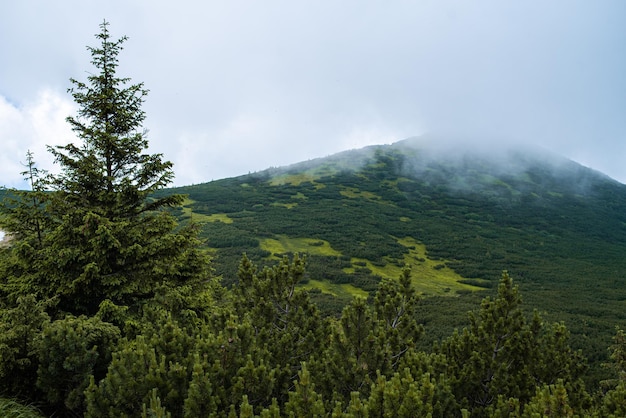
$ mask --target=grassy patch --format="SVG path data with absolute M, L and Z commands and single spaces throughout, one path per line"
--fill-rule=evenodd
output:
M 275 202 L 271 204 L 271 206 L 280 207 L 284 207 L 288 209 L 291 209 L 297 206 L 297 203 L 281 203 Z
M 441 295 L 450 294 L 454 294 L 458 291 L 477 291 L 484 290 L 484 288 L 463 283 L 464 278 L 451 269 L 445 266 L 445 260 L 432 260 L 427 255 L 425 245 L 416 241 L 414 238 L 407 237 L 402 239 L 398 239 L 398 242 L 409 249 L 409 254 L 405 255 L 404 262 L 412 267 L 413 283 L 418 290 L 428 294 L 436 294 Z
M 203 222 L 222 222 L 228 224 L 229 224 L 233 223 L 233 219 L 231 218 L 226 214 L 221 213 L 209 215 L 199 215 L 194 213 L 194 217 L 199 216 L 203 217 L 201 218 Z
M 276 236 L 276 239 L 268 238 L 260 241 L 260 245 L 261 249 L 268 251 L 272 254 L 271 258 L 278 258 L 278 255 L 288 253 L 296 253 L 336 257 L 341 256 L 340 252 L 333 249 L 327 241 L 310 238 L 291 238 L 285 235 Z
M 273 186 L 279 186 L 283 185 L 288 184 L 295 186 L 299 186 L 300 184 L 308 182 L 315 183 L 315 180 L 319 178 L 319 177 L 310 172 L 303 172 L 295 174 L 284 174 L 278 175 L 271 179 L 269 183 Z
M 410 250 L 404 257 L 403 263 L 411 266 L 414 287 L 420 292 L 427 295 L 456 295 L 458 291 L 462 292 L 484 290 L 483 288 L 460 282 L 465 279 L 445 265 L 445 260 L 433 260 L 427 257 L 425 245 L 412 238 L 408 237 L 397 241 Z M 351 261 L 353 266 L 342 271 L 352 275 L 357 268 L 367 268 L 375 275 L 386 278 L 399 278 L 402 272 L 403 264 L 390 259 L 384 266 L 376 265 L 365 259 L 353 258 Z
M 345 299 L 349 299 L 355 297 L 368 298 L 369 293 L 366 291 L 350 284 L 340 284 L 332 283 L 327 280 L 309 280 L 306 284 L 302 285 L 302 288 L 307 289 L 319 289 L 323 293 L 329 294 L 335 297 Z
M 12 400 L 4 398 L 0 398 L 0 416 L 4 417 L 27 418 L 38 418 L 43 417 L 35 407 L 30 405 L 24 405 Z
M 346 197 L 351 198 L 364 198 L 364 199 L 377 201 L 381 200 L 381 197 L 371 192 L 366 191 L 362 191 L 358 189 L 350 187 L 347 187 L 340 191 L 340 194 Z
M 182 211 L 183 210 L 184 217 L 198 223 L 215 222 L 221 222 L 229 224 L 233 223 L 233 219 L 226 214 L 221 213 L 208 215 L 197 213 L 192 211 L 191 205 L 196 202 L 192 199 L 186 198 L 183 203 Z
M 277 186 L 289 184 L 295 186 L 299 186 L 300 184 L 309 182 L 313 184 L 317 190 L 325 187 L 325 185 L 320 183 L 316 183 L 316 180 L 336 174 L 339 172 L 339 168 L 332 164 L 322 164 L 322 165 L 296 173 L 285 173 L 274 176 L 269 182 L 270 185 Z

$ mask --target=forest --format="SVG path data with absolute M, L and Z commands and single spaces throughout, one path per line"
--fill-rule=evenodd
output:
M 573 194 L 554 192 L 556 185 L 547 185 L 546 196 L 517 194 L 506 187 L 508 201 L 499 194 L 487 201 L 447 194 L 442 183 L 422 172 L 422 184 L 412 178 L 389 178 L 388 166 L 403 171 L 397 151 L 376 153 L 362 173 L 333 170 L 303 179 L 288 173 L 240 178 L 236 189 L 217 182 L 221 199 L 203 198 L 187 189 L 166 189 L 173 177 L 173 165 L 160 154 L 149 154 L 144 128 L 146 88 L 117 75 L 118 57 L 126 38 L 111 39 L 106 21 L 96 36 L 100 45 L 89 48 L 95 70 L 83 81 L 72 79 L 70 92 L 80 110 L 67 119 L 77 137 L 75 143 L 49 148 L 62 171 L 54 175 L 38 169 L 34 155 L 28 151 L 25 175 L 31 190 L 6 190 L 0 209 L 0 226 L 11 240 L 0 248 L 0 415 L 26 417 L 619 417 L 626 416 L 626 333 L 614 325 L 600 360 L 590 359 L 574 342 L 566 321 L 537 309 L 552 293 L 532 297 L 530 307 L 522 302 L 523 290 L 539 286 L 538 275 L 551 275 L 553 290 L 568 287 L 540 256 L 542 251 L 555 251 L 573 265 L 559 272 L 584 274 L 590 269 L 588 261 L 603 255 L 609 272 L 621 262 L 611 256 L 624 237 L 609 224 L 599 227 L 587 247 L 563 246 L 562 232 L 574 241 L 584 232 L 564 228 L 597 211 L 607 213 L 616 208 L 586 206 Z M 511 199 L 535 199 L 544 210 L 522 215 Z M 523 271 L 524 287 L 512 273 L 529 253 L 538 264 Z M 490 210 L 452 215 L 445 208 L 477 205 L 481 200 Z M 519 233 L 534 241 L 542 235 L 541 246 L 506 247 Z M 337 298 L 319 288 L 321 276 L 347 293 Z M 319 229 L 304 232 L 296 227 L 314 212 Z M 618 296 L 608 303 L 605 319 L 620 318 Z M 565 220 L 548 209 L 562 206 L 562 199 L 573 199 Z M 340 232 L 338 224 L 361 231 L 360 242 Z M 428 271 L 443 285 L 429 289 L 423 277 Z M 451 316 L 464 318 L 436 329 L 452 305 Z M 498 236 L 488 225 L 505 224 L 510 236 Z M 358 224 L 385 225 L 386 235 L 376 228 L 358 230 Z M 466 243 L 462 250 L 449 250 L 450 241 Z M 408 239 L 406 230 L 418 230 L 420 241 Z M 615 192 L 602 182 L 595 193 Z M 534 231 L 525 229 L 529 217 L 538 225 Z M 619 290 L 597 289 L 599 298 Z M 422 193 L 434 183 L 439 194 Z M 232 190 L 250 194 L 249 200 L 242 200 Z M 451 224 L 459 235 L 448 238 Z M 234 211 L 235 201 L 246 207 Z M 436 213 L 441 223 L 430 222 Z

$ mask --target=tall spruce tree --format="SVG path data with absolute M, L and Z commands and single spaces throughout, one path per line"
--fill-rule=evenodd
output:
M 100 302 L 108 299 L 117 304 L 127 305 L 151 296 L 156 285 L 166 282 L 182 283 L 208 274 L 207 260 L 198 249 L 196 234 L 192 227 L 178 230 L 174 217 L 165 209 L 181 204 L 184 197 L 177 195 L 153 199 L 152 193 L 166 186 L 173 178 L 172 163 L 164 160 L 162 154 L 149 154 L 144 151 L 148 148 L 147 131 L 142 127 L 146 115 L 141 108 L 147 93 L 142 83 L 131 84 L 130 79 L 117 76 L 118 57 L 126 38 L 112 41 L 106 20 L 100 26 L 99 47 L 88 47 L 96 71 L 85 82 L 71 79 L 73 86 L 69 91 L 79 107 L 77 115 L 66 118 L 79 139 L 75 143 L 49 148 L 60 168 L 60 173 L 47 178 L 50 193 L 44 195 L 46 200 L 39 207 L 46 210 L 47 229 L 41 231 L 41 248 L 30 245 L 20 250 L 20 269 L 14 269 L 5 282 L 20 282 L 20 293 L 35 293 L 39 297 L 56 299 L 60 310 L 77 314 L 97 312 Z

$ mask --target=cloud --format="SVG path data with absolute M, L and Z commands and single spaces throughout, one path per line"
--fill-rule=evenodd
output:
M 23 164 L 26 160 L 26 154 L 29 150 L 34 153 L 35 162 L 39 168 L 51 171 L 55 169 L 52 156 L 47 151 L 47 146 L 62 145 L 71 142 L 74 135 L 69 126 L 64 119 L 74 112 L 75 107 L 73 103 L 53 90 L 42 90 L 36 96 L 34 101 L 18 106 L 10 102 L 4 97 L 0 96 L 0 141 L 3 151 L 0 155 L 0 184 L 9 187 L 26 187 L 21 174 L 25 169 Z
M 515 139 L 540 145 L 576 159 L 626 182 L 626 165 L 618 158 L 626 138 L 626 62 L 625 1 L 615 0 L 591 3 L 583 0 L 526 1 L 522 2 L 440 0 L 382 2 L 357 0 L 295 2 L 287 0 L 210 2 L 124 2 L 120 0 L 92 3 L 68 0 L 61 5 L 33 0 L 0 3 L 0 61 L 9 65 L 0 66 L 0 94 L 21 113 L 34 104 L 43 90 L 57 92 L 69 87 L 68 77 L 83 80 L 92 69 L 84 45 L 94 45 L 99 23 L 108 18 L 113 37 L 130 36 L 120 56 L 119 74 L 151 89 L 144 107 L 151 149 L 175 163 L 176 185 L 228 177 L 317 157 L 373 143 L 387 143 L 428 132 L 453 132 L 470 137 L 484 136 Z M 13 145 L 6 146 L 7 153 L 14 153 Z

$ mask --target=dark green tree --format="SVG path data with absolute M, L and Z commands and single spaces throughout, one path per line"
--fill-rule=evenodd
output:
M 320 342 L 324 340 L 326 330 L 324 321 L 320 317 L 317 308 L 310 300 L 306 291 L 296 288 L 304 276 L 306 260 L 296 254 L 291 261 L 286 256 L 275 266 L 265 268 L 259 272 L 245 255 L 242 259 L 238 274 L 240 283 L 234 290 L 234 301 L 236 312 L 240 318 L 247 318 L 253 329 L 256 345 L 254 357 L 259 358 L 264 351 L 268 353 L 267 363 L 273 368 L 274 380 L 272 396 L 277 398 L 279 402 L 285 402 L 302 363 L 321 351 Z M 249 399 L 252 404 L 256 399 L 249 393 Z M 269 405 L 270 398 L 266 398 L 265 405 Z
M 289 399 L 285 404 L 285 415 L 291 418 L 301 417 L 314 418 L 320 418 L 326 416 L 323 400 L 319 394 L 315 392 L 315 387 L 305 363 L 303 361 L 301 370 L 298 373 L 298 380 L 295 381 L 295 390 L 289 393 Z
M 411 270 L 407 265 L 403 270 L 398 280 L 383 279 L 380 283 L 374 298 L 374 309 L 380 334 L 382 335 L 387 353 L 389 370 L 381 370 L 382 372 L 397 371 L 397 365 L 407 351 L 415 346 L 416 342 L 423 332 L 423 328 L 416 322 L 416 310 L 419 299 L 417 293 L 412 284 Z
M 31 400 L 36 398 L 38 393 L 36 386 L 37 370 L 38 366 L 37 357 L 37 340 L 45 324 L 49 323 L 49 317 L 45 312 L 46 307 L 42 302 L 38 302 L 32 294 L 18 298 L 15 308 L 0 309 L 0 394 L 22 400 Z
M 535 394 L 537 386 L 555 384 L 559 378 L 568 392 L 570 404 L 580 408 L 588 400 L 580 376 L 585 367 L 581 354 L 571 349 L 568 343 L 569 335 L 563 324 L 544 324 L 536 313 L 529 323 L 521 308 L 521 297 L 508 272 L 503 272 L 496 297 L 483 299 L 479 312 L 470 314 L 470 326 L 460 333 L 456 332 L 442 344 L 441 352 L 448 357 L 450 379 L 454 394 L 461 405 L 472 411 L 472 416 L 485 416 L 486 410 L 500 399 L 517 398 L 522 408 Z
M 127 37 L 115 41 L 111 39 L 107 23 L 103 22 L 98 36 L 99 47 L 89 47 L 96 72 L 84 82 L 71 78 L 73 86 L 69 91 L 79 107 L 77 115 L 66 118 L 78 138 L 78 142 L 49 148 L 60 168 L 60 173 L 47 176 L 46 183 L 51 192 L 35 196 L 42 199 L 41 204 L 33 204 L 38 211 L 32 215 L 33 225 L 43 227 L 37 230 L 39 246 L 29 242 L 14 244 L 18 257 L 7 283 L 20 282 L 25 288 L 18 291 L 25 293 L 34 293 L 43 298 L 57 296 L 60 310 L 77 314 L 94 314 L 101 302 L 110 298 L 115 304 L 129 305 L 152 296 L 155 285 L 165 282 L 180 283 L 203 280 L 208 274 L 207 259 L 197 248 L 198 241 L 194 227 L 179 229 L 168 208 L 181 204 L 183 197 L 176 195 L 154 198 L 152 194 L 170 183 L 173 177 L 172 163 L 164 160 L 162 155 L 145 153 L 148 146 L 147 131 L 142 127 L 146 115 L 141 108 L 147 93 L 142 83 L 131 84 L 130 79 L 117 76 L 118 56 Z M 44 208 L 46 223 L 40 224 Z M 14 227 L 6 232 L 13 233 Z
M 613 339 L 613 344 L 609 347 L 610 355 L 610 361 L 604 366 L 612 371 L 612 378 L 602 382 L 606 391 L 603 395 L 601 401 L 601 411 L 603 416 L 612 417 L 626 416 L 626 333 L 620 328 L 616 326 L 616 333 Z
M 46 218 L 44 204 L 46 200 L 45 191 L 46 186 L 45 179 L 47 172 L 38 168 L 35 161 L 33 153 L 29 150 L 26 155 L 25 171 L 21 173 L 31 189 L 27 191 L 23 190 L 11 189 L 6 196 L 2 206 L 3 212 L 3 228 L 10 232 L 13 238 L 17 240 L 25 240 L 35 247 L 40 248 L 42 244 L 42 236 L 46 226 Z
M 8 303 L 14 305 L 19 296 L 27 293 L 30 289 L 23 277 L 23 273 L 31 268 L 31 257 L 42 249 L 44 234 L 51 224 L 47 211 L 46 172 L 38 169 L 32 152 L 28 151 L 26 155 L 26 170 L 21 173 L 31 190 L 23 190 L 11 189 L 6 192 L 0 206 L 0 222 L 2 229 L 10 235 L 11 244 L 0 249 L 4 262 L 0 263 L 0 295 L 6 296 L 0 302 Z
M 537 387 L 536 394 L 524 408 L 523 417 L 532 418 L 538 416 L 546 418 L 569 418 L 582 415 L 575 415 L 572 407 L 570 406 L 567 391 L 563 384 L 559 379 L 555 385 L 545 385 Z
M 379 374 L 390 376 L 396 372 L 403 357 L 412 349 L 423 330 L 416 320 L 417 294 L 411 283 L 410 269 L 406 267 L 398 280 L 383 279 L 380 283 L 371 307 L 365 299 L 356 298 L 343 309 L 341 317 L 332 329 L 329 342 L 325 348 L 323 357 L 312 363 L 311 367 L 317 379 L 322 383 L 320 391 L 326 400 L 334 400 L 345 405 L 349 403 L 355 391 L 366 397 Z
M 329 344 L 325 344 L 324 357 L 314 363 L 316 379 L 321 382 L 320 388 L 325 399 L 339 401 L 345 404 L 350 400 L 351 393 L 357 392 L 368 396 L 370 388 L 381 369 L 385 369 L 386 358 L 383 341 L 378 334 L 374 314 L 364 298 L 355 298 L 343 311 L 339 323 L 332 327 Z
M 75 317 L 69 316 L 63 319 L 45 323 L 41 334 L 36 342 L 39 367 L 37 371 L 37 386 L 45 395 L 46 399 L 58 413 L 73 415 L 82 415 L 86 406 L 84 400 L 83 392 L 89 385 L 91 376 L 100 379 L 104 377 L 108 365 L 111 360 L 111 352 L 120 336 L 120 330 L 111 324 L 102 321 L 96 317 Z
M 620 383 L 626 382 L 626 332 L 620 328 L 616 326 L 616 333 L 613 338 L 613 344 L 609 347 L 610 355 L 610 361 L 603 365 L 604 367 L 610 370 L 613 374 L 613 378 L 602 383 L 605 385 L 616 385 Z

